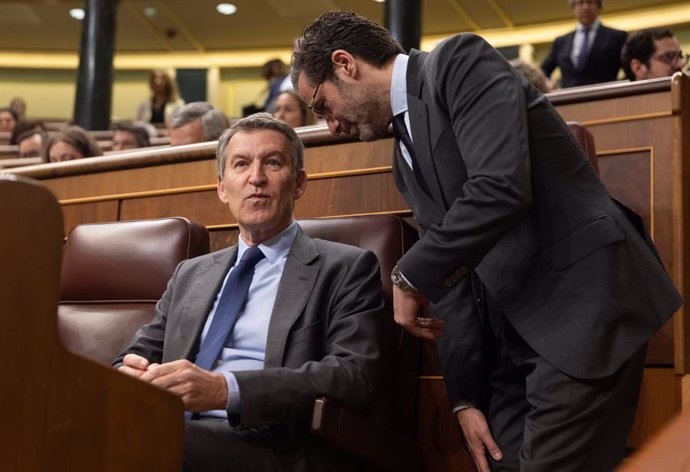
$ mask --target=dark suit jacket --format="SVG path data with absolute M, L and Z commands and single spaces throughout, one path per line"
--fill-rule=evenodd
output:
M 304 429 L 310 418 L 314 400 L 317 396 L 325 396 L 355 410 L 361 410 L 369 403 L 375 383 L 380 355 L 379 338 L 382 324 L 390 314 L 384 309 L 378 263 L 375 255 L 355 247 L 306 237 L 300 229 L 292 246 L 284 269 L 270 322 L 263 370 L 235 372 L 242 396 L 240 416 L 229 415 L 231 424 L 241 429 L 275 425 L 288 425 L 290 429 Z M 157 305 L 154 320 L 136 333 L 132 344 L 114 361 L 116 366 L 127 353 L 137 353 L 152 362 L 167 362 L 180 359 L 193 361 L 198 351 L 201 332 L 224 277 L 237 256 L 237 245 L 230 248 L 182 262 L 175 271 L 162 298 Z
M 626 32 L 606 27 L 600 24 L 583 70 L 577 70 L 570 59 L 575 35 L 575 31 L 556 38 L 548 55 L 540 66 L 548 78 L 557 66 L 561 71 L 563 88 L 598 83 L 613 81 L 617 79 L 617 75 L 621 66 L 620 61 L 621 51 L 627 37 Z
M 412 50 L 407 69 L 407 96 L 415 153 L 431 192 L 429 196 L 418 186 L 396 145 L 394 167 L 398 187 L 413 211 L 421 232 L 421 239 L 399 260 L 400 271 L 434 303 L 431 312 L 450 320 L 452 330 L 440 339 L 451 401 L 478 401 L 471 385 L 476 374 L 478 318 L 471 306 L 467 269 L 474 269 L 499 308 L 527 343 L 543 358 L 564 373 L 581 378 L 599 378 L 615 372 L 681 305 L 681 300 L 641 227 L 638 216 L 613 201 L 563 120 L 544 96 L 528 84 L 494 49 L 479 37 L 469 34 L 451 37 L 428 54 Z

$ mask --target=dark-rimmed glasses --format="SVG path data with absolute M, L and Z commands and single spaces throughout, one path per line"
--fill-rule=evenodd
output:
M 674 65 L 680 59 L 683 65 L 687 65 L 690 57 L 689 53 L 684 55 L 682 51 L 667 51 L 669 52 L 655 54 L 651 56 L 651 57 L 656 59 L 669 65 Z
M 315 113 L 317 116 L 322 117 L 324 116 L 324 111 L 322 106 L 318 106 L 315 102 L 318 93 L 320 88 L 324 81 L 322 79 L 317 85 L 310 102 L 308 105 L 308 109 Z

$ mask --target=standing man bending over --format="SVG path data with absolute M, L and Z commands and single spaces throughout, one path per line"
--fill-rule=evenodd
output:
M 220 137 L 217 154 L 218 176 L 217 189 L 220 200 L 227 205 L 239 224 L 240 240 L 236 246 L 180 263 L 156 309 L 154 321 L 137 332 L 132 344 L 114 362 L 122 371 L 179 395 L 187 411 L 184 471 L 306 471 L 357 470 L 353 460 L 319 442 L 308 434 L 308 424 L 315 398 L 325 396 L 353 409 L 364 409 L 371 399 L 380 356 L 380 328 L 387 315 L 381 297 L 379 268 L 375 255 L 357 248 L 304 236 L 293 216 L 295 202 L 306 190 L 302 143 L 292 128 L 264 113 L 240 120 Z
M 493 470 L 561 472 L 609 471 L 620 461 L 636 409 L 647 341 L 682 303 L 637 215 L 612 199 L 558 113 L 499 53 L 477 36 L 465 33 L 441 42 L 430 54 L 414 50 L 407 56 L 384 28 L 353 13 L 329 12 L 317 19 L 302 35 L 293 56 L 292 78 L 300 94 L 316 113 L 325 118 L 332 134 L 350 134 L 367 141 L 387 137 L 391 120 L 395 128 L 394 172 L 398 188 L 414 213 L 421 239 L 401 258 L 393 272 L 395 320 L 414 334 L 438 341 L 449 396 L 479 471 Z M 442 320 L 418 317 L 420 309 L 430 303 L 429 312 Z

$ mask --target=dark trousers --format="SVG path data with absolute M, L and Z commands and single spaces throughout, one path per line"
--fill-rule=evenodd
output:
M 241 431 L 231 428 L 226 419 L 202 417 L 201 419 L 185 420 L 185 429 L 184 472 L 281 472 L 318 471 L 351 472 L 363 470 L 358 461 L 322 442 L 308 433 L 292 434 L 285 428 L 262 428 Z
M 485 411 L 493 435 L 504 455 L 501 461 L 491 461 L 493 471 L 548 472 L 610 472 L 621 462 L 637 407 L 646 351 L 646 344 L 613 375 L 593 380 L 570 377 L 556 369 L 534 352 L 525 342 L 501 313 L 495 310 L 490 300 L 485 299 L 489 322 L 485 323 L 485 335 L 488 348 L 488 376 L 489 396 Z

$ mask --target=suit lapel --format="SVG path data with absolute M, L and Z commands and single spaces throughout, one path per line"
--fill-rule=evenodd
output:
M 411 132 L 416 157 L 429 190 L 429 195 L 422 191 L 416 193 L 437 202 L 443 201 L 437 174 L 432 155 L 432 145 L 429 130 L 429 119 L 427 105 L 420 99 L 424 81 L 422 73 L 422 66 L 428 54 L 412 50 L 408 64 L 406 83 L 407 83 L 407 101 Z
M 238 250 L 237 245 L 214 254 L 213 261 L 198 271 L 203 275 L 197 278 L 193 284 L 189 293 L 194 294 L 187 298 L 187 302 L 180 317 L 179 336 L 172 338 L 181 340 L 178 358 L 184 358 L 192 360 L 196 353 L 202 329 L 225 276 L 230 267 L 236 259 Z
M 286 349 L 287 339 L 291 329 L 302 313 L 312 293 L 321 264 L 317 259 L 319 255 L 313 240 L 304 235 L 299 228 L 284 268 L 269 325 L 264 363 L 265 367 L 275 367 L 283 365 L 283 361 Z

